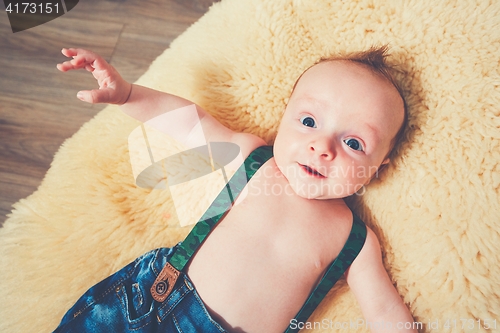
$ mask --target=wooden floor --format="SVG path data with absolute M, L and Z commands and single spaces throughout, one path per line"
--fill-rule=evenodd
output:
M 82 70 L 77 80 L 56 70 L 56 64 L 64 59 L 60 51 L 62 47 L 78 47 L 87 48 L 99 53 L 119 70 L 124 78 L 133 82 L 145 72 L 152 61 L 165 50 L 174 39 L 207 11 L 213 0 L 80 0 L 76 7 L 61 17 L 40 26 L 16 33 L 12 33 L 7 15 L 2 4 L 0 16 L 0 226 L 4 222 L 14 203 L 34 192 L 41 182 L 59 146 L 98 112 L 103 109 L 105 105 L 88 105 L 76 99 L 76 91 L 96 86 L 93 78 Z

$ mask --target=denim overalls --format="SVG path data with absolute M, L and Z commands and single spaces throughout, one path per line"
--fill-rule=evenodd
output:
M 227 332 L 210 315 L 189 278 L 183 271 L 192 256 L 221 218 L 231 207 L 236 198 L 254 174 L 272 155 L 272 147 L 262 146 L 253 151 L 226 185 L 226 190 L 221 192 L 184 241 L 179 243 L 172 248 L 161 248 L 148 252 L 116 273 L 89 289 L 64 316 L 59 326 L 53 333 L 73 332 L 102 333 L 122 332 L 133 333 L 173 332 L 196 333 Z M 357 256 L 363 245 L 366 238 L 366 225 L 353 213 L 353 225 L 347 241 L 340 253 L 330 266 L 325 274 L 295 318 L 295 323 L 305 322 L 316 307 Z M 289 327 L 285 332 L 298 331 Z

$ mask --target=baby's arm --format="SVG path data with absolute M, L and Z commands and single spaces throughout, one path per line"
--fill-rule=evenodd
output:
M 82 49 L 71 49 L 62 49 L 63 55 L 74 58 L 57 65 L 58 69 L 64 72 L 75 69 L 85 69 L 93 74 L 99 85 L 99 89 L 80 91 L 76 96 L 83 101 L 91 103 L 107 103 L 120 105 L 123 112 L 142 122 L 145 122 L 167 112 L 194 105 L 194 103 L 177 96 L 129 83 L 123 79 L 113 66 L 109 64 L 101 57 L 93 52 Z M 221 124 L 200 107 L 196 105 L 197 114 L 188 113 L 183 117 L 176 118 L 174 122 L 162 122 L 157 129 L 181 141 L 188 137 L 194 127 L 200 123 L 207 142 L 217 141 L 222 142 L 234 142 L 240 146 L 244 157 L 254 148 L 266 144 L 263 140 L 253 135 L 241 133 L 236 133 Z
M 391 281 L 383 265 L 379 243 L 375 234 L 368 227 L 368 232 L 366 241 L 360 253 L 348 270 L 346 274 L 346 278 L 349 285 L 360 305 L 363 314 L 365 318 L 365 324 L 369 325 L 371 332 L 417 332 L 416 327 L 413 327 L 413 319 L 409 311 Z

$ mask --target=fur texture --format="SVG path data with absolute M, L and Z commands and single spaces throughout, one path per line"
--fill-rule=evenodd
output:
M 321 57 L 339 52 L 362 50 L 374 45 L 390 44 L 392 56 L 389 61 L 402 71 L 398 78 L 402 83 L 410 109 L 410 130 L 397 158 L 364 193 L 349 202 L 380 238 L 386 267 L 398 290 L 425 332 L 484 332 L 484 320 L 496 319 L 500 330 L 500 264 L 497 254 L 500 250 L 500 148 L 500 65 L 500 1 L 423 0 L 387 1 L 224 0 L 214 6 L 156 59 L 137 83 L 186 97 L 199 104 L 232 129 L 256 134 L 272 143 L 291 88 L 300 73 Z M 85 290 L 143 253 L 153 248 L 173 245 L 187 234 L 189 227 L 181 228 L 175 220 L 173 201 L 168 191 L 140 189 L 135 186 L 126 140 L 138 123 L 124 115 L 115 106 L 108 106 L 61 146 L 43 182 L 35 193 L 17 203 L 0 233 L 0 332 L 46 332 L 55 328 L 65 312 Z M 366 325 L 353 330 L 353 323 L 363 318 L 356 302 L 345 283 L 341 280 L 309 320 L 331 319 L 333 324 L 351 323 L 346 330 L 366 332 Z M 474 320 L 474 328 L 461 328 L 461 318 Z M 456 320 L 456 326 L 445 327 L 446 319 Z M 186 195 L 182 200 L 197 203 Z M 313 331 L 330 331 L 323 326 Z M 438 327 L 428 324 L 438 320 Z

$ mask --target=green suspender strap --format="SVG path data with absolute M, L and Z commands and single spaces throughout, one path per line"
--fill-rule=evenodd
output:
M 182 243 L 177 247 L 168 263 L 164 267 L 158 276 L 150 290 L 153 297 L 156 301 L 161 302 L 165 300 L 172 290 L 178 277 L 195 252 L 222 217 L 232 206 L 235 200 L 249 181 L 260 167 L 273 156 L 272 146 L 261 146 L 254 150 L 245 160 L 226 185 L 225 189 L 220 192 L 213 202 Z
M 286 333 L 299 331 L 299 323 L 304 323 L 310 316 L 329 291 L 352 263 L 361 250 L 365 242 L 367 233 L 366 226 L 362 220 L 353 213 L 353 222 L 350 234 L 343 248 L 337 257 L 330 266 L 318 285 L 316 287 L 310 295 L 306 302 L 295 317 L 296 328 L 293 329 L 289 326 L 285 332 Z

